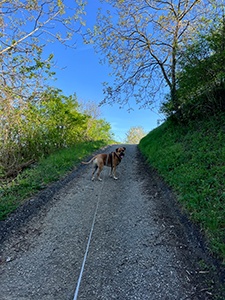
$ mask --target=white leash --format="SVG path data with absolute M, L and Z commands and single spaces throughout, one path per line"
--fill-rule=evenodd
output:
M 105 176 L 103 176 L 102 187 L 98 196 L 98 199 L 94 216 L 90 233 L 87 245 L 86 250 L 83 261 L 82 266 L 79 277 L 75 293 L 73 300 L 77 300 L 79 289 L 82 277 L 85 264 L 89 248 L 93 231 L 96 217 L 100 200 L 100 197 L 103 189 L 104 179 Z

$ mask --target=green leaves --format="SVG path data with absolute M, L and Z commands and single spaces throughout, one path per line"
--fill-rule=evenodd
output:
M 112 138 L 111 125 L 103 119 L 98 119 L 96 108 L 93 104 L 88 111 L 81 112 L 80 107 L 77 101 L 76 95 L 64 96 L 61 90 L 57 89 L 48 89 L 44 92 L 40 93 L 38 102 L 31 97 L 27 102 L 20 101 L 17 106 L 11 107 L 5 112 L 8 102 L 2 102 L 0 106 L 0 117 L 2 121 L 2 125 L 0 129 L 0 164 L 1 178 L 9 171 L 14 169 L 23 162 L 33 159 L 37 160 L 50 154 L 59 149 L 69 147 L 82 141 L 91 141 L 108 140 Z M 29 72 L 32 76 L 32 71 Z
M 107 103 L 112 104 L 116 102 L 121 106 L 124 106 L 134 97 L 137 103 L 144 107 L 148 107 L 158 99 L 157 96 L 167 85 L 171 91 L 173 98 L 173 107 L 178 111 L 179 106 L 176 95 L 177 71 L 177 63 L 181 56 L 186 46 L 200 33 L 202 24 L 206 29 L 209 22 L 208 17 L 211 16 L 210 9 L 203 1 L 184 1 L 168 2 L 157 0 L 150 1 L 130 0 L 126 1 L 110 0 L 107 2 L 112 9 L 106 11 L 100 10 L 92 34 L 89 30 L 89 39 L 91 43 L 95 43 L 96 50 L 105 58 L 100 60 L 103 62 L 107 61 L 112 69 L 112 75 L 116 78 L 109 94 L 104 88 L 105 98 L 102 103 Z
M 0 51 L 1 56 L 3 54 L 7 56 L 7 52 L 12 50 L 19 52 L 25 53 L 30 51 L 34 45 L 33 37 L 35 37 L 36 45 L 40 45 L 44 39 L 44 41 L 48 40 L 48 36 L 54 40 L 58 40 L 63 43 L 72 46 L 71 44 L 67 44 L 68 34 L 69 31 L 69 37 L 80 30 L 80 24 L 84 26 L 86 22 L 82 19 L 85 14 L 84 8 L 87 2 L 81 1 L 75 1 L 76 5 L 71 8 L 67 7 L 61 0 L 53 0 L 48 2 L 44 2 L 40 0 L 34 1 L 23 1 L 15 0 L 13 1 L 3 1 L 1 9 L 2 15 L 2 28 L 4 28 L 4 35 L 1 36 L 2 48 Z M 63 31 L 59 32 L 55 22 L 53 22 L 57 17 L 57 23 L 61 23 L 61 29 L 65 28 L 66 32 Z M 51 27 L 47 25 L 51 22 Z M 77 24 L 78 19 L 81 23 Z
M 86 2 L 80 1 L 75 1 L 76 5 L 71 9 L 65 6 L 62 1 L 57 0 L 49 1 L 34 0 L 28 1 L 23 1 L 15 0 L 13 1 L 3 1 L 1 7 L 1 28 L 4 28 L 4 33 L 0 37 L 0 42 L 1 46 L 0 50 L 1 62 L 0 85 L 1 90 L 0 101 L 0 122 L 2 125 L 0 129 L 0 148 L 0 152 L 9 151 L 7 144 L 9 144 L 16 149 L 21 147 L 20 140 L 29 134 L 24 129 L 26 123 L 31 124 L 32 112 L 28 109 L 30 102 L 36 111 L 36 103 L 40 101 L 46 88 L 46 83 L 48 79 L 52 79 L 55 73 L 50 70 L 52 65 L 53 53 L 45 61 L 42 57 L 44 46 L 49 38 L 53 41 L 58 40 L 65 45 L 68 40 L 70 46 L 72 46 L 69 41 L 73 34 L 77 33 L 80 26 L 76 21 L 82 22 Z M 36 120 L 33 118 L 33 129 L 30 124 L 30 130 L 36 130 Z M 56 23 L 61 25 L 60 33 L 56 27 Z M 6 161 L 6 166 L 10 165 L 11 157 L 8 162 Z M 30 144 L 27 140 L 24 145 Z M 20 160 L 20 158 L 15 158 L 14 161 Z M 11 153 L 11 155 L 17 157 L 17 155 Z M 54 21 L 57 16 L 57 22 Z M 48 25 L 51 21 L 51 26 Z
M 55 181 L 59 180 L 59 178 L 74 169 L 79 162 L 94 151 L 108 144 L 108 142 L 106 141 L 99 140 L 94 142 L 86 141 L 80 142 L 70 148 L 63 149 L 58 151 L 51 155 L 46 158 L 42 157 L 39 161 L 39 163 L 26 170 L 21 174 L 16 177 L 15 179 L 4 182 L 6 183 L 1 182 L 0 189 L 0 221 L 7 217 L 8 214 L 14 210 L 21 204 L 25 201 L 40 190 L 46 187 L 46 185 Z
M 183 116 L 186 121 L 204 116 L 210 115 L 224 110 L 224 104 L 225 100 L 223 96 L 225 88 L 225 71 L 224 67 L 225 63 L 224 48 L 224 40 L 225 24 L 222 21 L 210 30 L 208 34 L 200 36 L 198 40 L 187 49 L 180 62 L 180 70 L 178 78 L 178 94 L 180 105 L 182 105 Z
M 148 133 L 146 132 L 145 132 L 143 127 L 139 126 L 135 126 L 137 127 L 131 127 L 127 133 L 126 134 L 126 138 L 125 143 L 132 144 L 138 144 L 143 137 Z

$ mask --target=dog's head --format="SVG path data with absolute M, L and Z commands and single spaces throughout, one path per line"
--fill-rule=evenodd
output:
M 124 147 L 119 147 L 121 148 L 117 148 L 116 151 L 117 155 L 122 159 L 124 157 L 126 148 Z

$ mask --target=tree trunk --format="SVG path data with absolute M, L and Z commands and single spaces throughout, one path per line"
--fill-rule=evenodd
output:
M 171 75 L 172 79 L 171 92 L 171 97 L 173 105 L 175 109 L 179 124 L 180 122 L 181 124 L 181 110 L 179 106 L 177 94 L 176 83 L 176 63 L 177 45 L 178 35 L 180 23 L 179 19 L 177 22 L 176 29 L 174 34 L 172 52 L 172 58 Z

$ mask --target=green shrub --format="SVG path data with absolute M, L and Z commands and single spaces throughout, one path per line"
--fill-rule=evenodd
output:
M 72 147 L 60 150 L 52 154 L 45 158 L 40 159 L 39 163 L 24 171 L 12 180 L 8 179 L 8 180 L 4 182 L 2 180 L 0 187 L 0 221 L 7 217 L 7 215 L 18 207 L 22 203 L 41 189 L 45 188 L 48 184 L 58 180 L 65 174 L 70 171 L 74 169 L 77 164 L 85 157 L 100 148 L 108 144 L 113 141 L 99 141 L 101 140 L 93 142 L 81 142 L 77 144 Z

